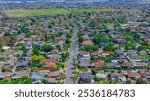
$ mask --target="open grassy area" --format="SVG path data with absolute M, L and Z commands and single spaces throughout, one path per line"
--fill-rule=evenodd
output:
M 34 16 L 40 16 L 44 15 L 49 16 L 54 16 L 59 14 L 62 15 L 60 14 L 72 13 L 70 12 L 74 13 L 78 13 L 89 12 L 93 12 L 94 10 L 94 12 L 109 11 L 130 11 L 128 10 L 113 9 L 37 9 L 35 10 L 8 10 L 4 11 L 7 16 L 12 17 L 19 17 Z
M 64 14 L 68 13 L 68 10 L 66 9 L 39 9 L 35 10 L 8 10 L 4 11 L 7 16 L 12 17 L 18 17 L 33 16 L 40 16 L 44 15 L 49 16 L 54 16 L 58 14 Z

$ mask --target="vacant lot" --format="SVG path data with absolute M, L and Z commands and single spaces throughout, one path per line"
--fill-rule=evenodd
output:
M 58 15 L 69 13 L 78 13 L 89 12 L 93 12 L 94 10 L 94 12 L 109 11 L 126 11 L 128 10 L 113 9 L 37 9 L 35 10 L 8 10 L 4 11 L 7 16 L 12 17 L 18 17 L 33 16 L 40 16 L 44 15 L 49 16 L 54 16 L 60 14 Z

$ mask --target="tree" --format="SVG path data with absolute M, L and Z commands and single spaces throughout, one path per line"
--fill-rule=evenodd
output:
M 65 52 L 67 53 L 61 53 L 61 58 L 62 62 L 65 62 L 66 60 L 69 56 L 69 52 Z
M 20 29 L 22 30 L 21 31 L 24 33 L 29 33 L 30 32 L 29 28 L 24 27 Z
M 94 77 L 94 81 L 99 82 L 100 81 L 95 75 Z
M 93 41 L 95 44 L 99 44 L 100 42 L 100 38 L 96 37 L 95 38 L 94 36 Z
M 137 50 L 139 51 L 148 49 L 148 46 L 142 45 L 143 46 L 139 46 Z
M 43 47 L 42 45 L 42 50 L 46 52 L 49 52 L 53 50 L 54 48 L 50 45 L 44 45 Z
M 64 63 L 57 63 L 56 66 L 59 71 L 60 68 L 64 68 Z
M 32 62 L 43 62 L 45 59 L 46 58 L 42 55 L 34 55 L 30 58 L 32 58 Z
M 20 81 L 18 82 L 21 84 L 32 84 L 32 81 L 28 78 L 30 77 L 22 77 Z
M 99 47 L 95 45 L 84 45 L 84 50 L 86 51 L 90 51 L 90 52 L 94 51 L 98 51 L 99 49 Z
M 60 51 L 61 50 L 61 46 L 60 45 L 56 45 L 56 48 Z
M 143 78 L 139 78 L 136 80 L 136 84 L 146 84 L 146 82 L 147 81 L 143 80 Z
M 81 35 L 78 40 L 80 44 L 81 43 L 82 43 L 84 39 L 83 38 Z
M 47 84 L 49 84 L 49 81 L 45 79 L 44 80 L 43 78 L 42 83 Z
M 131 80 L 127 80 L 126 83 L 127 84 L 131 84 L 132 83 Z
M 3 35 L 7 36 L 11 36 L 13 35 L 9 32 L 5 32 L 5 34 Z
M 37 49 L 33 49 L 32 51 L 33 55 L 40 55 L 40 51 Z
M 103 48 L 103 50 L 108 51 L 114 51 L 115 49 L 112 44 L 109 44 Z

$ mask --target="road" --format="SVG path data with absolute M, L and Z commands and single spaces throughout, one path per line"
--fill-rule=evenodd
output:
M 74 29 L 73 37 L 72 40 L 72 44 L 70 49 L 70 53 L 67 66 L 66 75 L 66 79 L 64 81 L 65 84 L 73 84 L 72 77 L 75 75 L 73 73 L 75 69 L 72 69 L 76 67 L 73 65 L 73 61 L 76 56 L 76 53 L 77 49 L 76 51 L 77 42 L 76 44 L 78 30 L 76 29 Z

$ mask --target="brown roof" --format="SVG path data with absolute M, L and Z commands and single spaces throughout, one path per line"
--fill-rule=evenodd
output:
M 109 51 L 103 51 L 102 54 L 109 55 L 113 54 L 113 52 Z
M 56 67 L 56 63 L 58 63 L 58 61 L 52 60 L 48 60 L 48 59 L 44 61 L 44 68 L 49 69 L 47 70 L 52 70 L 53 71 L 57 69 Z
M 130 72 L 132 73 L 128 74 L 129 78 L 130 77 L 140 76 L 138 77 L 142 76 L 138 73 L 136 72 Z
M 105 65 L 105 61 L 101 60 L 99 60 L 93 64 L 95 65 L 93 66 L 98 67 L 104 67 Z
M 91 55 L 99 55 L 101 53 L 97 51 L 94 52 L 91 52 Z
M 89 54 L 89 52 L 81 51 L 80 54 Z
M 16 76 L 24 77 L 25 76 L 29 77 L 27 76 L 29 76 L 31 71 L 27 70 L 26 71 L 22 71 L 14 73 L 16 74 Z
M 56 41 L 58 42 L 56 43 L 60 44 L 64 44 L 65 43 L 64 39 L 60 39 Z
M 56 83 L 57 82 L 55 78 L 48 78 L 47 80 L 51 83 Z
M 84 43 L 82 44 L 89 45 L 93 45 L 94 44 L 91 40 L 87 40 L 82 42 Z
M 115 76 L 122 77 L 123 75 L 124 74 L 120 74 L 115 72 L 116 73 L 112 73 L 111 76 Z
M 59 77 L 60 76 L 60 72 L 58 71 L 52 71 L 54 72 L 50 72 L 50 77 L 54 77 L 52 78 Z

